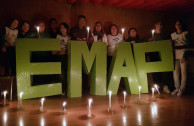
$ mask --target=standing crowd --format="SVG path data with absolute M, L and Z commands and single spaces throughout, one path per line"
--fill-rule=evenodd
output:
M 16 75 L 16 65 L 15 46 L 15 42 L 17 38 L 55 38 L 60 40 L 61 44 L 61 51 L 43 52 L 36 52 L 32 53 L 32 57 L 31 62 L 47 62 L 52 61 L 49 59 L 60 61 L 62 62 L 62 68 L 68 65 L 64 62 L 67 58 L 67 45 L 69 40 L 87 41 L 89 48 L 93 42 L 106 42 L 107 44 L 108 66 L 110 64 L 115 47 L 116 44 L 122 42 L 128 42 L 132 44 L 137 43 L 143 42 L 138 35 L 136 28 L 129 28 L 128 33 L 128 37 L 126 40 L 122 33 L 120 33 L 116 24 L 112 24 L 109 29 L 110 34 L 106 35 L 103 29 L 103 26 L 101 22 L 97 21 L 94 26 L 93 31 L 88 33 L 86 26 L 86 17 L 83 15 L 79 15 L 77 25 L 70 29 L 68 24 L 64 22 L 58 25 L 56 19 L 51 18 L 49 22 L 49 27 L 50 29 L 49 34 L 45 32 L 45 23 L 41 21 L 38 24 L 35 29 L 38 27 L 37 31 L 31 30 L 31 24 L 27 21 L 21 21 L 21 27 L 18 31 L 19 19 L 13 19 L 4 29 L 1 33 L 0 38 L 0 45 L 1 53 L 5 53 L 6 57 L 5 71 L 5 75 Z M 166 40 L 170 39 L 173 44 L 175 52 L 175 69 L 173 73 L 174 78 L 175 90 L 172 92 L 169 91 L 168 86 L 169 86 L 166 78 L 169 74 L 169 72 L 157 73 L 153 73 L 153 81 L 163 87 L 163 91 L 166 93 L 171 93 L 172 95 L 176 95 L 181 96 L 185 89 L 187 74 L 187 66 L 188 52 L 184 50 L 190 46 L 189 36 L 188 31 L 182 31 L 182 25 L 181 21 L 177 20 L 175 24 L 176 31 L 171 34 L 171 38 L 163 32 L 162 27 L 162 23 L 159 21 L 155 23 L 154 33 L 150 34 L 150 35 L 146 41 L 155 41 Z M 149 56 L 149 60 L 152 62 L 161 60 L 156 54 L 152 53 Z M 67 71 L 62 71 L 62 74 L 66 74 Z M 181 76 L 181 82 L 180 79 L 180 74 Z

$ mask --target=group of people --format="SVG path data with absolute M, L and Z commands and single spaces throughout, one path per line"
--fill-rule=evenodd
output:
M 138 36 L 136 28 L 130 28 L 128 31 L 128 37 L 127 39 L 120 33 L 116 24 L 110 25 L 110 34 L 106 35 L 103 29 L 103 26 L 101 22 L 97 21 L 94 26 L 93 31 L 88 33 L 86 26 L 86 17 L 83 15 L 78 16 L 78 22 L 76 26 L 70 29 L 69 25 L 64 22 L 58 25 L 55 18 L 50 18 L 49 25 L 50 29 L 49 34 L 44 31 L 46 26 L 44 22 L 40 21 L 36 27 L 39 27 L 38 31 L 32 31 L 30 23 L 27 21 L 22 21 L 21 26 L 22 27 L 18 30 L 19 19 L 12 19 L 8 26 L 5 26 L 4 30 L 1 33 L 0 40 L 0 44 L 1 52 L 5 53 L 6 57 L 5 75 L 12 75 L 16 74 L 15 42 L 17 38 L 56 38 L 60 40 L 61 44 L 61 51 L 56 51 L 48 52 L 42 55 L 38 52 L 34 52 L 35 57 L 41 57 L 37 60 L 31 60 L 35 62 L 43 59 L 47 59 L 42 62 L 48 61 L 50 60 L 46 60 L 51 56 L 57 56 L 57 59 L 62 62 L 65 61 L 67 52 L 67 45 L 69 40 L 87 41 L 89 47 L 94 42 L 106 42 L 108 51 L 107 53 L 108 57 L 108 64 L 110 64 L 115 47 L 116 44 L 122 42 L 130 42 L 131 44 L 138 43 L 142 42 L 139 36 Z M 164 77 L 169 74 L 163 73 L 153 73 L 153 79 L 154 83 L 157 83 L 163 86 L 163 91 L 167 93 L 171 93 L 172 95 L 176 95 L 181 96 L 185 88 L 187 75 L 186 71 L 188 52 L 184 49 L 190 46 L 189 36 L 188 35 L 188 31 L 183 31 L 181 21 L 177 20 L 175 23 L 176 32 L 171 34 L 171 39 L 174 46 L 175 50 L 175 69 L 173 73 L 174 77 L 175 89 L 173 92 L 169 92 L 168 85 L 162 81 L 166 79 L 162 79 L 161 80 L 162 75 Z M 155 33 L 151 34 L 147 41 L 157 41 L 170 39 L 162 30 L 162 23 L 159 21 L 155 23 Z M 150 54 L 149 58 L 151 62 L 158 61 L 158 58 L 156 54 Z M 181 75 L 181 82 L 180 79 L 180 73 Z M 65 73 L 68 71 L 64 71 Z

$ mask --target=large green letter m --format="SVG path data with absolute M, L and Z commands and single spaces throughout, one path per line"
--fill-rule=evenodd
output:
M 106 52 L 107 46 L 106 48 L 106 43 L 102 42 L 94 42 L 90 50 L 89 50 L 86 42 L 80 41 L 71 41 L 68 48 L 68 74 L 68 96 L 71 97 L 79 97 L 81 96 L 82 88 L 82 65 L 84 69 L 84 72 L 86 72 L 86 74 L 91 74 L 91 78 L 90 93 L 96 95 L 106 95 L 106 58 Z

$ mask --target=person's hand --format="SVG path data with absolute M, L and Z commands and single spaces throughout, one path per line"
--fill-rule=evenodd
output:
M 147 41 L 152 42 L 150 41 L 155 41 L 154 38 L 151 38 Z
M 82 41 L 82 39 L 80 38 L 78 38 L 75 40 Z
M 185 58 L 182 58 L 181 61 L 181 63 L 185 63 L 186 59 L 185 61 Z
M 137 43 L 135 41 L 131 41 L 131 44 Z
M 102 40 L 98 40 L 97 42 L 102 42 Z
M 84 38 L 81 40 L 85 41 L 88 39 Z
M 5 42 L 5 47 L 9 47 L 10 45 L 10 43 L 9 42 Z
M 55 55 L 57 54 L 57 51 L 52 51 L 52 54 Z
M 2 47 L 2 52 L 5 53 L 6 53 L 6 47 Z

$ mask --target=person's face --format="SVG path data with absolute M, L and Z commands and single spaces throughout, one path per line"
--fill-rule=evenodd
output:
M 86 22 L 87 21 L 83 18 L 80 18 L 78 22 L 79 26 L 81 27 L 85 26 Z
M 51 29 L 57 29 L 57 22 L 56 21 L 52 21 L 50 25 Z
M 111 35 L 117 35 L 117 30 L 116 26 L 112 26 L 111 29 Z
M 27 23 L 24 23 L 22 26 L 22 32 L 27 33 L 29 31 L 30 27 L 31 26 Z
M 95 26 L 97 32 L 100 32 L 102 28 L 101 24 L 96 24 L 96 28 Z
M 132 37 L 136 37 L 137 33 L 133 28 L 132 30 L 130 30 L 129 36 Z
M 181 24 L 178 20 L 175 25 L 175 27 L 177 30 L 181 30 Z
M 45 30 L 45 24 L 41 22 L 42 23 L 39 23 L 40 30 L 38 31 L 40 32 L 44 32 Z
M 19 24 L 18 20 L 13 20 L 13 21 L 10 26 L 10 27 L 14 29 L 18 27 L 18 22 Z
M 61 24 L 60 29 L 61 33 L 63 34 L 67 34 L 67 29 L 62 25 Z
M 155 28 L 159 30 L 163 29 L 162 28 L 162 24 L 161 23 L 157 23 L 156 25 L 155 23 Z

